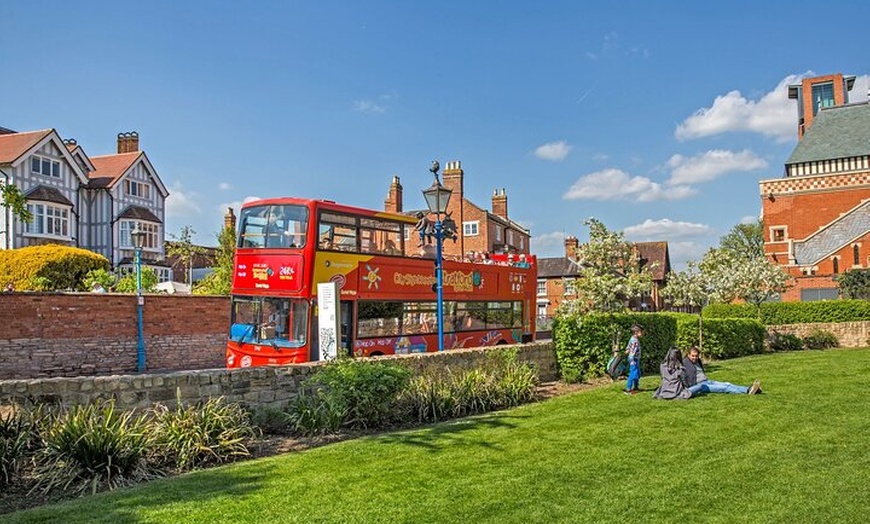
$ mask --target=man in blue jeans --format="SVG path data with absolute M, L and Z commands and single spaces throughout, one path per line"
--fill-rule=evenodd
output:
M 761 393 L 759 380 L 755 380 L 751 386 L 740 386 L 725 382 L 721 382 L 708 379 L 703 367 L 698 348 L 692 347 L 688 352 L 686 357 L 683 362 L 685 370 L 683 375 L 685 384 L 694 397 L 704 393 L 754 394 Z

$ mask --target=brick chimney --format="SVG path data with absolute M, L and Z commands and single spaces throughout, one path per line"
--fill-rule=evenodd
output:
M 507 196 L 504 188 L 501 188 L 501 190 L 495 189 L 492 198 L 492 213 L 506 220 L 508 219 Z
M 399 177 L 394 175 L 389 190 L 387 197 L 384 203 L 384 208 L 386 212 L 401 213 L 403 210 L 403 189 Z
M 117 136 L 117 153 L 120 154 L 135 152 L 139 152 L 139 137 L 138 132 L 134 131 L 133 132 L 119 133 Z
M 236 227 L 236 217 L 234 214 L 233 208 L 229 207 L 224 217 L 224 229 L 230 229 L 235 231 Z
M 576 251 L 579 245 L 579 242 L 577 238 L 573 236 L 566 236 L 564 240 L 565 252 L 565 257 L 572 260 L 576 260 Z
M 454 204 L 458 204 L 464 196 L 463 191 L 463 181 L 464 173 L 461 167 L 461 161 L 452 161 L 445 164 L 442 174 L 442 184 L 452 191 L 450 206 L 452 208 Z

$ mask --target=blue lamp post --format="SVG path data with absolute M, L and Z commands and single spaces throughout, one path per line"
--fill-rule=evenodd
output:
M 430 169 L 434 177 L 433 184 L 427 189 L 422 191 L 430 212 L 436 215 L 435 229 L 434 234 L 436 241 L 436 281 L 437 305 L 438 351 L 444 351 L 443 295 L 443 285 L 442 268 L 443 262 L 442 247 L 444 235 L 442 220 L 442 215 L 446 213 L 452 191 L 442 186 L 438 178 L 438 172 L 441 167 L 437 160 L 432 162 Z
M 131 233 L 130 233 L 134 247 L 134 258 L 136 277 L 137 313 L 138 320 L 137 329 L 137 369 L 139 373 L 144 373 L 146 368 L 145 349 L 143 330 L 143 315 L 144 297 L 142 293 L 141 266 L 141 252 L 143 247 L 146 234 L 137 225 Z

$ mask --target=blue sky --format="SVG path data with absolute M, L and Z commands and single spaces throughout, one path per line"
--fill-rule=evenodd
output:
M 667 240 L 677 269 L 698 258 L 732 226 L 760 214 L 759 180 L 782 177 L 784 162 L 796 144 L 796 104 L 786 96 L 786 86 L 804 76 L 838 73 L 858 76 L 850 101 L 867 101 L 870 59 L 864 43 L 870 3 L 839 1 L 835 8 L 810 1 L 665 2 L 327 1 L 2 2 L 0 8 L 4 30 L 0 58 L 5 74 L 0 86 L 0 126 L 22 131 L 55 127 L 63 138 L 75 138 L 89 155 L 114 153 L 117 132 L 139 131 L 141 144 L 172 194 L 167 203 L 167 231 L 172 234 L 191 224 L 200 243 L 213 245 L 226 208 L 253 197 L 303 196 L 381 209 L 393 174 L 402 177 L 406 208 L 424 207 L 420 191 L 430 185 L 429 162 L 462 160 L 467 197 L 488 209 L 494 188 L 506 188 L 510 217 L 532 230 L 532 251 L 540 256 L 561 256 L 564 234 L 587 238 L 583 220 L 593 216 L 635 241 Z

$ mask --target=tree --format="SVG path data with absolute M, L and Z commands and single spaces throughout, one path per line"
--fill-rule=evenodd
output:
M 735 225 L 726 235 L 720 238 L 720 248 L 724 249 L 731 252 L 741 259 L 752 259 L 764 257 L 764 243 L 763 226 L 762 221 L 758 220 L 751 223 L 743 223 Z
M 26 203 L 26 199 L 17 186 L 11 184 L 0 182 L 0 205 L 11 210 L 14 216 L 18 217 L 22 221 L 29 224 L 33 218 L 32 214 L 27 208 Z
M 669 275 L 667 284 L 660 292 L 663 297 L 667 299 L 672 306 L 697 308 L 706 304 L 709 299 L 709 295 L 708 286 L 703 277 L 697 265 L 694 261 L 689 261 L 685 271 L 672 273 Z
M 159 279 L 153 268 L 146 266 L 141 266 L 141 283 L 142 291 L 146 293 L 155 292 Z M 136 274 L 135 269 L 131 271 L 125 271 L 123 275 L 119 278 L 115 287 L 115 291 L 122 293 L 136 293 Z
M 851 269 L 840 275 L 837 279 L 842 296 L 847 299 L 857 299 L 870 300 L 870 269 Z
M 191 226 L 186 225 L 181 228 L 180 236 L 170 234 L 170 237 L 175 241 L 167 244 L 167 256 L 171 256 L 178 257 L 187 273 L 187 283 L 192 285 L 193 281 L 192 272 L 194 259 L 196 255 L 206 252 L 202 247 L 193 244 L 192 237 L 196 233 Z
M 784 292 L 791 286 L 793 279 L 780 266 L 770 263 L 763 255 L 747 258 L 731 250 L 722 248 L 712 248 L 707 252 L 699 265 L 705 286 L 711 302 L 729 303 L 739 299 L 758 306 L 763 302 Z
M 217 236 L 219 246 L 216 251 L 214 271 L 208 275 L 195 286 L 193 290 L 193 294 L 214 295 L 229 295 L 231 292 L 232 278 L 234 269 L 234 259 L 236 238 L 234 229 L 230 228 L 225 228 Z
M 578 300 L 567 306 L 581 311 L 616 312 L 624 311 L 629 300 L 633 298 L 640 297 L 642 293 L 650 291 L 652 284 L 651 267 L 641 267 L 639 258 L 633 245 L 624 240 L 624 234 L 609 231 L 602 223 L 593 217 L 583 223 L 590 228 L 589 242 L 579 246 L 576 253 L 579 266 L 579 277 L 575 283 Z

